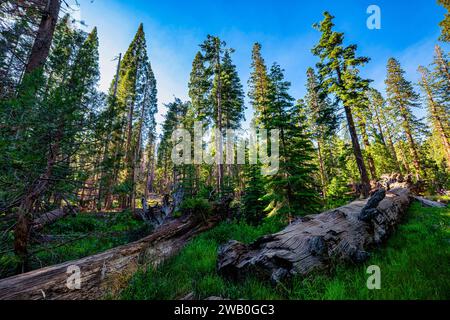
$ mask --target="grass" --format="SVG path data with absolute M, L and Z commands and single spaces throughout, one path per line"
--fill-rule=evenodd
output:
M 36 269 L 64 262 L 78 259 L 108 250 L 115 247 L 140 239 L 151 232 L 151 229 L 144 223 L 133 218 L 131 212 L 126 211 L 121 213 L 113 213 L 109 216 L 100 216 L 93 214 L 80 214 L 75 217 L 69 217 L 59 220 L 54 224 L 45 228 L 42 232 L 43 234 L 56 236 L 60 235 L 64 237 L 59 240 L 45 244 L 34 244 L 30 246 L 29 252 L 34 253 L 30 259 L 31 269 Z M 11 251 L 0 256 L 0 279 L 14 274 L 19 262 L 12 251 Z M 11 231 L 8 241 L 8 246 L 12 248 L 13 236 Z
M 339 266 L 329 274 L 316 275 L 305 278 L 296 277 L 291 282 L 274 287 L 251 276 L 242 283 L 228 282 L 216 274 L 217 248 L 231 238 L 248 243 L 262 235 L 275 232 L 283 226 L 275 220 L 268 220 L 261 226 L 256 228 L 243 223 L 225 223 L 193 240 L 178 256 L 174 257 L 156 269 L 150 268 L 136 272 L 128 286 L 120 295 L 119 299 L 155 300 L 176 299 L 193 292 L 196 299 L 203 299 L 210 296 L 219 296 L 232 299 L 264 300 L 269 299 L 322 300 L 359 299 L 367 300 L 402 299 L 450 299 L 450 209 L 423 208 L 415 202 L 410 209 L 405 222 L 398 229 L 385 246 L 375 251 L 368 262 L 359 266 Z M 368 290 L 366 284 L 368 278 L 367 269 L 371 265 L 377 265 L 381 268 L 382 290 Z

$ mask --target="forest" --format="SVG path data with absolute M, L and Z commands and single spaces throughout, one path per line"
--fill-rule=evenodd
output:
M 361 74 L 372 58 L 360 55 L 355 39 L 347 38 L 335 24 L 333 13 L 324 11 L 322 20 L 313 25 L 317 43 L 309 50 L 317 62 L 304 71 L 306 96 L 294 97 L 282 65 L 265 59 L 265 49 L 259 42 L 252 45 L 249 84 L 245 87 L 233 59 L 235 51 L 220 37 L 209 34 L 202 43 L 194 44 L 199 50 L 192 60 L 187 101 L 177 98 L 164 106 L 164 120 L 158 124 L 158 80 L 152 67 L 151 37 L 146 36 L 144 25 L 140 24 L 126 52 L 117 52 L 108 92 L 100 91 L 99 35 L 96 26 L 87 31 L 72 17 L 68 2 L 59 0 L 5 0 L 0 2 L 0 299 L 107 299 L 111 300 L 282 299 L 305 300 L 363 299 L 450 299 L 450 289 L 450 135 L 450 12 L 442 17 L 440 38 L 435 40 L 434 58 L 416 66 L 419 83 L 412 82 L 398 57 L 390 57 L 383 72 L 385 92 L 379 91 Z M 366 268 L 376 265 L 382 269 L 382 290 L 368 290 Z M 269 168 L 268 158 L 276 159 L 277 169 Z M 437 0 L 449 12 L 449 0 Z M 254 117 L 245 119 L 249 107 Z M 208 133 L 197 137 L 196 129 Z

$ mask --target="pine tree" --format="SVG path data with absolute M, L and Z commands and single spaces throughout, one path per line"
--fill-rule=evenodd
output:
M 336 115 L 336 110 L 321 86 L 314 69 L 310 68 L 307 71 L 307 82 L 306 86 L 307 92 L 305 99 L 305 106 L 300 108 L 305 109 L 311 136 L 316 143 L 317 157 L 319 164 L 320 174 L 322 189 L 322 195 L 325 199 L 327 195 L 327 186 L 329 181 L 328 172 L 325 162 L 324 148 L 326 141 L 335 133 L 338 123 L 338 118 Z M 299 102 L 299 106 L 301 106 L 303 102 Z
M 448 108 L 440 102 L 438 94 L 439 94 L 439 84 L 429 71 L 429 70 L 423 67 L 419 67 L 419 71 L 421 74 L 421 86 L 426 96 L 429 118 L 434 130 L 440 138 L 440 143 L 441 143 L 445 153 L 448 165 L 450 168 L 450 114 Z
M 141 126 L 146 127 L 146 131 L 141 133 L 142 137 L 140 140 L 141 144 L 145 139 L 147 140 L 146 151 L 147 159 L 146 157 L 147 165 L 146 163 L 147 172 L 145 181 L 144 198 L 148 199 L 149 192 L 153 192 L 155 176 L 156 154 L 155 150 L 156 146 L 156 125 L 155 115 L 158 111 L 157 102 L 157 83 L 153 72 L 149 63 L 148 76 L 148 80 L 146 90 L 145 100 L 143 103 L 143 113 L 141 116 Z
M 420 96 L 415 92 L 412 83 L 406 80 L 404 76 L 405 73 L 402 69 L 399 62 L 393 58 L 388 60 L 387 71 L 386 88 L 387 96 L 387 100 L 390 107 L 395 113 L 395 115 L 401 122 L 402 127 L 408 143 L 408 148 L 411 155 L 416 174 L 418 175 L 422 172 L 422 168 L 417 143 L 414 134 L 415 130 L 419 125 L 418 121 L 412 112 L 412 108 L 420 108 L 419 100 Z
M 253 45 L 252 58 L 252 72 L 248 84 L 249 90 L 248 95 L 251 104 L 255 112 L 252 124 L 254 126 L 264 127 L 268 122 L 268 115 L 270 99 L 270 80 L 264 60 L 261 54 L 261 46 L 258 42 Z M 249 164 L 245 165 L 244 172 L 245 184 L 244 193 L 242 201 L 246 219 L 251 223 L 259 223 L 264 217 L 266 213 L 264 212 L 267 205 L 268 201 L 263 199 L 266 193 L 265 180 L 261 173 L 262 166 L 261 162 L 256 164 Z M 261 148 L 267 147 L 265 146 L 258 146 Z
M 393 169 L 397 170 L 397 172 L 402 172 L 398 159 L 397 152 L 395 148 L 393 137 L 394 137 L 392 126 L 388 120 L 391 116 L 391 112 L 387 107 L 386 102 L 380 92 L 375 89 L 370 88 L 367 93 L 368 102 L 369 102 L 368 106 L 370 111 L 372 114 L 371 116 L 378 132 L 380 140 L 382 144 L 388 151 L 389 157 L 391 157 L 393 161 Z
M 243 195 L 242 199 L 242 203 L 244 212 L 244 216 L 247 221 L 253 224 L 257 224 L 261 222 L 265 215 L 264 210 L 267 205 L 263 200 L 265 188 L 264 179 L 261 173 L 261 164 L 247 164 L 244 168 L 244 172 L 245 186 Z
M 120 65 L 119 73 L 111 84 L 110 95 L 115 97 L 110 102 L 109 112 L 113 117 L 112 128 L 113 132 L 108 154 L 111 164 L 111 172 L 108 176 L 106 202 L 106 207 L 110 208 L 112 204 L 112 194 L 115 188 L 120 197 L 120 204 L 122 208 L 130 207 L 134 208 L 135 204 L 136 176 L 136 167 L 142 157 L 143 143 L 145 135 L 144 129 L 154 130 L 155 125 L 154 116 L 156 112 L 156 83 L 151 66 L 148 59 L 144 29 L 141 24 Z
M 448 55 L 443 52 L 442 48 L 436 45 L 435 49 L 435 53 L 434 60 L 432 65 L 434 69 L 433 76 L 436 80 L 437 94 L 441 104 L 445 105 L 448 111 L 450 109 L 450 63 Z
M 255 116 L 256 121 L 255 122 L 257 125 L 265 122 L 267 117 L 266 112 L 268 108 L 269 100 L 268 96 L 269 92 L 270 83 L 267 70 L 264 59 L 261 55 L 261 46 L 259 43 L 255 43 L 253 47 L 252 56 L 252 72 L 249 81 L 248 80 L 249 91 L 248 95 L 251 103 L 256 113 Z
M 61 8 L 61 0 L 49 0 L 47 5 L 44 11 L 43 11 L 41 20 L 31 52 L 28 61 L 25 72 L 28 74 L 32 72 L 38 68 L 44 65 L 48 56 L 52 42 L 53 36 L 57 22 L 59 13 Z
M 370 60 L 365 57 L 357 57 L 356 54 L 357 45 L 343 46 L 344 34 L 333 31 L 333 17 L 327 12 L 325 12 L 323 21 L 315 26 L 322 34 L 320 41 L 313 49 L 313 53 L 320 58 L 321 62 L 318 65 L 319 73 L 323 80 L 323 84 L 328 92 L 334 95 L 342 101 L 344 108 L 354 153 L 360 174 L 363 196 L 368 196 L 370 186 L 369 179 L 363 157 L 353 117 L 354 107 L 358 105 L 361 97 L 368 88 L 369 81 L 365 80 L 360 77 L 358 68 L 366 64 Z
M 369 101 L 365 95 L 364 98 L 359 106 L 360 107 L 355 108 L 355 117 L 360 133 L 364 147 L 370 174 L 373 181 L 377 181 L 377 174 L 375 164 L 372 153 L 372 148 L 369 135 L 369 130 L 371 122 L 371 117 L 369 107 Z
M 222 97 L 223 101 L 223 121 L 227 129 L 239 129 L 241 121 L 245 120 L 244 113 L 245 109 L 244 102 L 244 94 L 241 82 L 235 66 L 231 60 L 230 51 L 226 51 L 222 63 L 222 85 L 223 93 Z
M 267 112 L 268 116 L 263 124 L 266 129 L 280 129 L 280 168 L 275 174 L 267 177 L 267 185 L 268 193 L 262 198 L 270 203 L 266 210 L 269 212 L 269 216 L 278 214 L 285 215 L 290 218 L 295 215 L 300 215 L 310 211 L 316 197 L 312 175 L 315 169 L 312 160 L 313 148 L 305 126 L 306 121 L 303 115 L 303 111 L 293 104 L 294 99 L 289 94 L 290 83 L 285 81 L 283 71 L 278 64 L 274 64 L 271 69 L 269 76 L 270 83 L 269 96 L 269 102 Z
M 440 25 L 442 29 L 442 33 L 440 39 L 441 40 L 446 42 L 450 42 L 450 1 L 448 0 L 438 0 L 438 3 L 444 7 L 446 10 L 447 8 L 447 13 L 445 14 L 445 18 L 440 24 Z
M 213 80 L 212 89 L 210 95 L 210 101 L 213 108 L 213 116 L 215 127 L 221 133 L 225 124 L 224 122 L 223 105 L 223 92 L 224 94 L 223 86 L 222 71 L 223 55 L 225 51 L 226 43 L 220 40 L 220 38 L 214 36 L 208 35 L 207 40 L 200 46 L 204 52 L 204 57 L 208 64 L 208 74 L 212 76 Z M 222 135 L 215 136 L 217 148 L 216 152 L 217 166 L 216 176 L 217 192 L 220 198 L 222 193 L 224 178 L 224 170 L 223 161 L 224 155 Z
M 235 67 L 231 59 L 232 49 L 227 49 L 226 44 L 217 37 L 209 35 L 201 46 L 202 52 L 197 54 L 193 64 L 193 70 L 191 74 L 190 87 L 190 95 L 193 101 L 193 109 L 192 115 L 194 119 L 197 115 L 199 120 L 210 119 L 215 128 L 221 134 L 215 137 L 216 141 L 216 190 L 219 197 L 223 196 L 225 176 L 224 167 L 224 145 L 223 136 L 225 133 L 224 129 L 228 129 L 239 128 L 240 122 L 244 117 L 243 89 Z
M 162 127 L 162 132 L 158 149 L 157 163 L 159 174 L 161 180 L 159 182 L 161 193 L 166 194 L 169 192 L 174 190 L 182 181 L 181 176 L 182 172 L 182 168 L 176 167 L 172 160 L 172 150 L 174 146 L 174 142 L 172 140 L 172 135 L 175 130 L 184 127 L 183 122 L 190 107 L 190 103 L 183 102 L 179 99 L 175 97 L 175 101 L 166 105 L 167 111 Z
M 212 116 L 209 103 L 209 99 L 208 95 L 211 89 L 211 84 L 209 81 L 209 76 L 207 68 L 205 65 L 205 60 L 201 52 L 197 52 L 192 67 L 189 84 L 189 96 L 192 102 L 193 116 L 196 120 L 204 123 L 205 127 L 208 127 Z
M 17 86 L 21 82 L 28 58 L 31 49 L 35 40 L 37 27 L 41 18 L 43 8 L 39 4 L 31 4 L 29 0 L 20 4 L 15 1 L 8 0 L 0 3 L 0 19 L 3 23 L 0 23 L 0 98 L 5 98 L 13 96 L 16 92 Z
M 95 87 L 98 80 L 98 42 L 96 28 L 88 35 L 73 29 L 68 23 L 66 16 L 56 28 L 50 55 L 46 64 L 39 72 L 27 75 L 21 85 L 20 94 L 8 104 L 13 107 L 22 106 L 15 114 L 21 125 L 13 134 L 17 142 L 5 151 L 12 162 L 21 159 L 22 165 L 16 168 L 16 177 L 27 177 L 20 181 L 20 201 L 17 205 L 19 216 L 15 229 L 15 251 L 22 260 L 24 270 L 26 269 L 27 253 L 30 223 L 33 216 L 39 212 L 40 202 L 45 198 L 73 191 L 72 185 L 67 183 L 68 178 L 74 176 L 73 168 L 69 162 L 77 150 L 76 146 L 84 132 L 92 110 L 92 100 L 96 93 Z M 28 81 L 37 75 L 41 78 L 38 86 Z

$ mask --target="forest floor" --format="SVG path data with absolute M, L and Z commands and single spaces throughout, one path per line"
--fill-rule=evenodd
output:
M 118 246 L 139 240 L 143 238 L 152 232 L 152 228 L 143 222 L 135 220 L 130 211 L 125 211 L 118 213 L 81 213 L 74 217 L 67 217 L 58 221 L 54 224 L 46 227 L 41 233 L 43 236 L 41 240 L 33 242 L 29 249 L 31 256 L 29 263 L 31 270 L 37 269 L 65 262 L 82 258 L 102 252 Z M 3 241 L 0 251 L 0 279 L 14 275 L 18 265 L 18 261 L 13 251 L 13 234 L 11 230 L 7 236 L 6 241 Z
M 216 271 L 217 251 L 219 246 L 231 239 L 249 243 L 263 235 L 276 232 L 283 228 L 282 224 L 275 219 L 265 221 L 262 225 L 255 227 L 242 223 L 224 223 L 194 239 L 176 256 L 168 260 L 156 269 L 152 268 L 138 271 L 132 278 L 128 286 L 116 299 L 158 300 L 179 299 L 191 293 L 199 300 L 212 296 L 234 299 L 264 300 L 269 299 L 319 300 L 360 299 L 366 300 L 401 299 L 450 299 L 450 209 L 424 208 L 418 203 L 413 203 L 404 222 L 384 246 L 375 251 L 369 261 L 362 265 L 339 265 L 328 274 L 314 275 L 307 278 L 296 277 L 289 283 L 279 284 L 277 288 L 250 276 L 245 282 L 239 283 L 228 282 L 219 276 Z M 366 284 L 369 276 L 366 272 L 369 265 L 376 265 L 381 268 L 382 286 L 381 290 L 368 290 Z
M 450 299 L 450 209 L 424 208 L 418 203 L 413 203 L 403 223 L 385 245 L 374 252 L 371 259 L 363 265 L 339 265 L 328 274 L 313 275 L 305 279 L 297 277 L 288 283 L 283 283 L 275 287 L 250 276 L 244 283 L 233 283 L 225 280 L 216 273 L 217 251 L 220 245 L 232 239 L 249 243 L 264 235 L 274 233 L 286 226 L 277 218 L 267 219 L 257 227 L 241 222 L 223 223 L 192 240 L 178 255 L 171 258 L 156 269 L 152 268 L 142 269 L 133 275 L 127 287 L 117 296 L 106 298 L 148 300 L 180 299 L 191 293 L 197 299 L 202 299 L 212 296 L 218 296 L 231 299 L 298 299 L 302 300 L 315 299 Z M 128 210 L 121 213 L 99 214 L 85 213 L 63 219 L 43 230 L 42 234 L 50 236 L 50 242 L 48 239 L 42 243 L 33 243 L 29 251 L 34 253 L 31 263 L 32 270 L 88 256 L 143 238 L 153 230 L 144 223 L 136 220 Z M 0 265 L 0 279 L 13 275 L 18 265 L 12 249 L 13 234 L 9 232 L 6 244 L 1 246 Z M 367 290 L 366 283 L 368 277 L 366 270 L 369 265 L 377 265 L 381 267 L 382 283 L 382 290 Z

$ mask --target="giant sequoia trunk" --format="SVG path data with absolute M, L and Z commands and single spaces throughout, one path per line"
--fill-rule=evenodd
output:
M 294 275 L 300 275 L 305 276 L 314 271 L 328 269 L 336 261 L 364 262 L 369 256 L 368 250 L 382 243 L 390 234 L 396 225 L 400 222 L 410 203 L 410 192 L 408 188 L 397 188 L 387 192 L 383 188 L 376 192 L 373 197 L 368 200 L 360 200 L 340 208 L 316 215 L 304 217 L 295 222 L 279 233 L 263 237 L 248 246 L 233 240 L 219 249 L 218 272 L 229 279 L 241 280 L 249 274 L 258 275 L 276 282 Z

